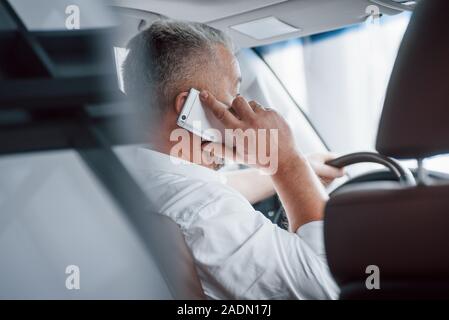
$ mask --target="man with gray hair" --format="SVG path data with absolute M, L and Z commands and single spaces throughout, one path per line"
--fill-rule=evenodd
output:
M 143 110 L 148 124 L 148 147 L 138 149 L 137 158 L 139 180 L 160 214 L 168 216 L 178 224 L 192 253 L 204 292 L 209 297 L 215 299 L 325 299 L 337 297 L 338 289 L 328 271 L 323 243 L 322 216 L 327 196 L 318 178 L 328 181 L 342 175 L 341 171 L 323 164 L 331 155 L 312 156 L 313 162 L 297 151 L 291 131 L 284 119 L 274 110 L 261 107 L 257 102 L 247 101 L 238 94 L 241 80 L 240 68 L 230 41 L 222 32 L 204 24 L 166 20 L 159 20 L 134 37 L 128 44 L 129 51 L 123 66 L 125 92 L 136 105 Z M 191 88 L 199 89 L 201 102 L 223 127 L 236 130 L 276 130 L 278 137 L 275 145 L 278 158 L 278 169 L 271 176 L 259 174 L 258 169 L 265 169 L 261 163 L 251 164 L 257 168 L 241 170 L 225 175 L 215 171 L 219 166 L 202 162 L 204 156 L 223 157 L 226 146 L 203 141 L 197 145 L 187 141 L 171 141 L 172 131 L 181 129 L 175 124 Z M 289 231 L 279 228 L 250 205 L 275 193 L 279 195 L 288 217 Z M 184 144 L 175 163 L 170 156 L 174 145 Z M 254 152 L 244 146 L 244 154 L 237 157 L 244 162 Z M 269 143 L 273 140 L 263 140 L 256 143 Z M 194 134 L 186 131 L 192 139 Z

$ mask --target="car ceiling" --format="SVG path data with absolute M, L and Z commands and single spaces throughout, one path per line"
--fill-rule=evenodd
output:
M 366 7 L 374 5 L 378 8 L 381 14 L 392 15 L 399 13 L 408 7 L 402 4 L 403 0 L 269 0 L 229 0 L 225 1 L 219 0 L 113 0 L 114 8 L 123 19 L 123 27 L 121 41 L 125 43 L 135 33 L 155 20 L 165 16 L 170 18 L 202 22 L 222 30 L 231 36 L 238 47 L 252 47 L 323 32 L 338 29 L 350 25 L 362 22 L 367 18 Z M 238 24 L 255 20 L 269 16 L 273 16 L 283 22 L 301 30 L 262 40 L 258 40 L 234 30 L 230 27 Z

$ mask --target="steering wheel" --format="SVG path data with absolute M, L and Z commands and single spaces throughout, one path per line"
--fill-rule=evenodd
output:
M 417 184 L 411 170 L 402 165 L 394 159 L 372 152 L 358 152 L 345 155 L 326 162 L 326 164 L 335 167 L 340 168 L 359 163 L 375 163 L 380 164 L 386 167 L 387 171 L 381 171 L 369 172 L 350 179 L 335 189 L 330 193 L 330 197 L 347 186 L 351 184 L 374 181 L 396 181 L 402 185 L 407 186 L 413 186 Z M 268 205 L 271 209 L 272 214 L 270 218 L 272 222 L 285 229 L 288 227 L 288 222 L 285 211 L 276 194 L 268 200 L 263 201 L 262 205 Z M 262 212 L 266 211 L 263 207 L 259 207 L 258 210 Z
M 397 180 L 401 185 L 408 186 L 413 186 L 417 184 L 411 171 L 397 161 L 393 159 L 374 152 L 358 152 L 349 154 L 328 161 L 325 163 L 333 167 L 342 168 L 354 164 L 367 162 L 380 164 L 384 166 L 388 169 L 388 174 L 379 175 L 385 180 Z M 357 182 L 369 181 L 374 176 L 373 173 L 369 173 L 356 177 L 347 181 L 334 190 L 330 195 L 349 184 Z

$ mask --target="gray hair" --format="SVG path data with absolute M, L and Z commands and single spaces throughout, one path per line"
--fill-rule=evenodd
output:
M 125 93 L 141 107 L 150 108 L 150 112 L 158 114 L 162 112 L 161 108 L 170 104 L 178 93 L 183 84 L 191 84 L 193 79 L 199 74 L 203 74 L 206 67 L 219 64 L 217 56 L 217 48 L 221 45 L 233 52 L 234 48 L 229 38 L 221 31 L 201 23 L 188 22 L 169 20 L 158 20 L 147 29 L 142 31 L 130 40 L 127 47 L 129 51 L 122 67 Z

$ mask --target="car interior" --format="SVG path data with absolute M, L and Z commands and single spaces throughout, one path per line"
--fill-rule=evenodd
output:
M 446 20 L 449 2 L 441 0 L 255 0 L 235 1 L 165 0 L 118 0 L 99 2 L 84 0 L 43 0 L 33 4 L 25 0 L 0 0 L 0 221 L 0 299 L 205 299 L 193 258 L 176 223 L 152 211 L 151 203 L 134 176 L 127 169 L 130 164 L 124 155 L 134 146 L 145 143 L 145 134 L 138 114 L 128 102 L 123 91 L 122 65 L 127 53 L 126 45 L 133 36 L 159 19 L 178 19 L 205 23 L 223 31 L 233 40 L 242 74 L 241 95 L 277 110 L 289 123 L 299 148 L 304 154 L 330 150 L 338 156 L 328 164 L 345 170 L 345 175 L 326 187 L 330 198 L 326 206 L 324 221 L 324 237 L 329 268 L 340 289 L 340 299 L 386 299 L 449 298 L 449 215 L 449 24 Z M 278 196 L 274 195 L 253 206 L 280 228 L 286 228 L 286 214 Z M 66 290 L 66 266 L 77 264 L 82 271 L 83 290 Z M 82 12 L 81 29 L 67 31 L 65 8 L 77 4 Z M 367 290 L 365 267 L 374 264 L 381 270 L 382 285 L 379 290 Z M 241 170 L 243 166 L 231 163 L 220 170 Z

